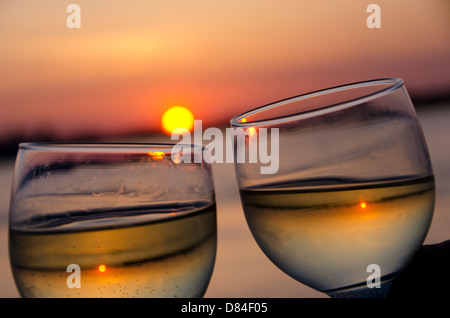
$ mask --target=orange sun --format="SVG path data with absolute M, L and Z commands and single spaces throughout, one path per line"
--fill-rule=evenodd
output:
M 101 272 L 105 272 L 106 270 L 106 266 L 104 265 L 100 265 L 98 268 L 99 271 Z
M 181 133 L 192 130 L 194 125 L 194 117 L 191 111 L 185 107 L 179 106 L 173 106 L 164 112 L 161 122 L 162 128 L 166 134 L 170 135 L 174 132 L 177 133 Z

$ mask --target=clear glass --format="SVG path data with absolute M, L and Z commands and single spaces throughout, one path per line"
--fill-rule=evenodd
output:
M 332 297 L 385 297 L 393 279 L 409 262 L 426 237 L 433 216 L 435 195 L 434 178 L 426 143 L 412 103 L 401 79 L 392 78 L 356 83 L 298 96 L 258 108 L 234 117 L 230 126 L 250 131 L 243 144 L 235 141 L 235 152 L 250 151 L 251 139 L 259 137 L 264 127 L 267 133 L 264 139 L 273 154 L 278 152 L 278 169 L 273 173 L 261 173 L 264 162 L 235 162 L 235 169 L 246 219 L 253 236 L 267 257 L 284 272 L 301 282 Z M 271 138 L 276 131 L 279 140 Z
M 9 224 L 9 249 L 12 272 L 21 297 L 202 297 L 207 289 L 215 262 L 217 233 L 215 198 L 211 167 L 206 162 L 192 163 L 172 158 L 172 144 L 84 144 L 26 143 L 19 146 L 13 180 Z M 201 146 L 192 146 L 190 155 L 195 156 L 203 151 Z

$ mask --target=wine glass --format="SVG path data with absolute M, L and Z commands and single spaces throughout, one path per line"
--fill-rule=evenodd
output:
M 246 220 L 254 238 L 267 257 L 284 272 L 300 282 L 332 297 L 385 297 L 394 278 L 407 265 L 426 237 L 433 215 L 435 194 L 434 177 L 425 139 L 412 103 L 402 80 L 397 78 L 387 78 L 350 84 L 302 95 L 263 106 L 236 116 L 231 121 L 232 128 L 247 132 L 244 142 L 237 142 L 235 137 L 234 149 L 236 157 L 251 153 L 252 144 L 272 153 L 279 161 L 271 173 L 262 173 L 265 161 L 235 161 L 235 169 Z
M 9 249 L 12 272 L 21 297 L 43 297 L 48 298 L 79 297 L 203 297 L 210 280 L 216 258 L 216 210 L 211 166 L 204 161 L 180 160 L 203 153 L 202 146 L 183 147 L 185 153 L 174 153 L 171 144 L 105 144 L 24 143 L 19 145 L 13 180 L 9 225 Z

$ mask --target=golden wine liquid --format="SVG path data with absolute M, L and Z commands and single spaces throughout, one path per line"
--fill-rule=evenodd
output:
M 139 224 L 122 225 L 115 227 L 101 227 L 101 221 L 96 228 L 91 225 L 87 230 L 77 226 L 37 229 L 10 229 L 10 256 L 13 274 L 20 294 L 24 297 L 201 297 L 206 290 L 213 270 L 216 252 L 216 209 L 214 204 L 176 216 L 169 206 L 166 213 L 161 214 L 160 220 Z M 71 275 L 76 273 L 66 269 L 71 264 L 76 264 L 80 267 L 79 278 L 80 288 L 73 287 L 76 278 Z
M 247 221 L 254 238 L 271 261 L 290 276 L 303 283 L 318 290 L 331 294 L 360 286 L 367 288 L 366 283 L 371 272 L 366 271 L 369 264 L 378 264 L 381 271 L 381 281 L 387 281 L 407 264 L 425 239 L 433 216 L 435 195 L 434 180 L 431 176 L 423 179 L 395 182 L 366 184 L 362 186 L 314 187 L 307 189 L 271 189 L 241 190 L 241 196 Z

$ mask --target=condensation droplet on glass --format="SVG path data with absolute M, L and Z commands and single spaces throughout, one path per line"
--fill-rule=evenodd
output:
M 131 198 L 136 197 L 139 195 L 136 191 L 135 191 L 128 193 L 128 195 L 127 196 Z
M 173 163 L 178 164 L 181 162 L 180 155 L 178 154 L 174 154 L 172 157 L 172 159 Z

